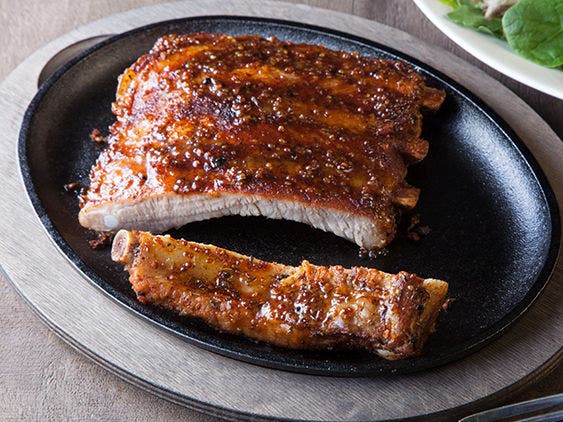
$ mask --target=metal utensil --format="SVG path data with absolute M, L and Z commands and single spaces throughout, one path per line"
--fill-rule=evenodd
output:
M 474 414 L 463 418 L 458 422 L 489 422 L 505 420 L 509 420 L 512 422 L 542 422 L 563 421 L 563 394 L 549 396 L 522 402 L 501 407 Z

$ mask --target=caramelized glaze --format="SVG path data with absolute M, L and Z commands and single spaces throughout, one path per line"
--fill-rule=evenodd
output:
M 266 262 L 209 245 L 174 239 L 168 236 L 154 236 L 145 232 L 129 232 L 122 230 L 115 237 L 111 258 L 125 264 L 130 274 L 130 282 L 141 303 L 159 305 L 191 317 L 196 317 L 221 330 L 233 333 L 239 333 L 254 339 L 289 348 L 362 348 L 379 354 L 389 359 L 406 358 L 420 353 L 425 340 L 432 330 L 447 289 L 447 283 L 431 279 L 425 280 L 415 275 L 404 272 L 394 275 L 362 267 L 347 269 L 340 266 L 320 267 L 305 261 L 298 267 Z
M 259 195 L 302 202 L 311 206 L 327 207 L 370 217 L 391 240 L 395 229 L 396 208 L 415 206 L 419 192 L 405 183 L 407 164 L 424 158 L 428 149 L 427 143 L 419 138 L 421 130 L 421 108 L 438 109 L 444 97 L 444 93 L 425 86 L 423 79 L 410 65 L 399 61 L 371 58 L 314 45 L 289 43 L 274 38 L 198 33 L 187 35 L 171 35 L 160 38 L 150 52 L 140 58 L 121 75 L 113 110 L 118 120 L 110 127 L 109 146 L 92 169 L 90 187 L 82 203 L 85 208 L 108 202 L 137 200 L 153 196 L 173 193 L 181 195 L 235 193 Z

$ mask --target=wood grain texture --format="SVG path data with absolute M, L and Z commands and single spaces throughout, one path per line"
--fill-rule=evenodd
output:
M 119 379 L 64 343 L 60 338 L 45 326 L 24 301 L 3 278 L 0 282 L 0 294 L 2 298 L 0 309 L 0 334 L 2 338 L 0 345 L 0 390 L 0 419 L 6 421 L 97 420 L 101 421 L 118 420 L 179 420 L 208 421 L 212 418 L 165 401 Z
M 0 387 L 7 393 L 0 395 L 0 416 L 4 419 L 46 419 L 147 420 L 157 418 L 167 420 L 181 419 L 206 420 L 203 416 L 169 403 L 122 382 L 69 348 L 46 329 L 3 279 L 0 286 L 3 299 L 0 303 L 0 334 L 4 338 L 0 345 Z M 3 31 L 0 40 L 9 47 L 8 59 L 0 62 L 0 75 L 5 75 L 10 68 L 34 49 L 52 38 L 84 22 L 131 7 L 152 2 L 132 1 L 113 2 L 103 1 L 84 3 L 66 1 L 33 3 L 2 1 L 0 7 L 3 22 L 9 30 Z M 467 58 L 466 54 L 450 44 L 408 1 L 311 1 L 310 4 L 361 15 L 399 27 Z M 512 331 L 495 344 L 496 348 L 515 349 L 508 354 L 514 359 L 521 359 L 522 350 L 534 355 L 534 346 L 527 343 L 529 338 L 515 333 L 527 333 L 544 320 L 561 321 L 561 312 L 553 314 L 553 304 L 561 304 L 560 284 L 552 283 L 550 289 Z M 18 270 L 17 265 L 24 262 L 30 266 L 24 269 L 21 277 L 41 281 L 45 262 L 52 262 L 53 279 L 45 280 L 45 288 L 58 281 L 76 276 L 62 257 L 46 250 L 28 251 L 31 256 L 20 259 L 22 253 L 16 245 L 6 245 L 0 240 L 3 249 L 2 262 L 10 272 Z M 50 245 L 22 195 L 13 161 L 4 156 L 0 172 L 3 181 L 2 193 L 13 200 L 12 205 L 22 206 L 17 221 L 29 221 L 34 227 L 30 233 L 22 234 L 18 241 L 32 243 L 40 241 Z M 561 102 L 511 81 L 504 81 L 538 110 L 557 132 L 561 135 Z M 455 383 L 471 391 L 480 380 L 492 390 L 480 392 L 484 394 L 494 391 L 494 381 L 503 377 L 505 368 L 495 366 L 486 354 L 484 358 L 473 357 L 467 360 L 483 370 L 478 374 L 467 374 Z M 221 377 L 239 374 L 240 368 L 250 367 L 199 350 L 195 353 L 207 361 L 213 361 L 220 370 L 212 384 L 219 392 L 222 386 Z M 16 117 L 26 105 L 17 91 L 13 91 L 2 99 L 0 106 L 4 112 Z M 263 402 L 252 404 L 258 409 L 283 412 L 289 404 L 298 404 L 300 397 L 289 391 L 284 404 L 262 397 Z M 358 415 L 357 402 L 366 400 L 361 391 L 353 390 L 354 385 L 349 384 L 349 397 L 338 397 L 339 403 L 348 403 L 342 414 L 349 416 Z M 561 366 L 550 381 L 521 394 L 523 398 L 561 389 Z M 141 321 L 133 320 L 131 324 L 162 340 L 162 345 L 183 346 Z M 85 283 L 69 294 L 92 294 L 105 306 L 116 306 Z M 556 162 L 547 160 L 546 165 L 561 194 L 562 179 Z M 267 370 L 259 377 L 265 385 L 283 381 L 283 374 Z M 550 143 L 543 145 L 536 138 L 535 154 L 545 155 L 561 152 Z M 504 113 L 523 114 L 523 105 L 511 97 L 512 103 L 504 106 Z M 389 382 L 387 397 L 403 397 L 400 384 Z M 434 398 L 450 404 L 455 399 L 447 388 Z M 525 127 L 535 119 L 523 120 L 516 125 L 530 139 L 531 130 Z M 87 311 L 76 319 L 76 327 L 97 314 Z M 14 138 L 4 140 L 3 148 L 13 151 Z M 524 361 L 513 377 L 524 376 L 527 370 Z M 58 298 L 45 291 L 41 300 L 56 302 Z M 124 346 L 117 352 L 125 360 L 131 351 Z M 432 379 L 437 384 L 447 368 L 436 372 Z M 351 27 L 350 32 L 368 32 L 370 27 Z M 403 383 L 416 383 L 420 375 L 404 378 Z M 118 308 L 115 313 L 125 319 L 132 316 Z M 560 282 L 563 276 L 560 266 L 553 280 Z M 0 207 L 4 220 L 8 202 L 4 201 Z M 36 76 L 30 69 L 21 73 L 31 79 Z M 111 326 L 104 326 L 108 333 L 119 336 Z M 12 135 L 20 122 L 11 120 Z M 220 400 L 216 391 L 209 394 L 211 400 Z M 552 346 L 561 345 L 561 337 L 555 337 Z M 165 368 L 168 375 L 175 376 L 174 368 Z M 335 386 L 336 382 L 325 380 L 324 385 Z M 150 358 L 148 364 L 146 376 L 151 374 Z M 469 76 L 471 84 L 480 84 Z M 319 387 L 306 383 L 308 389 Z M 495 71 L 487 70 L 488 74 L 497 75 Z M 423 406 L 415 401 L 412 406 Z M 3 229 L 9 224 L 3 220 Z M 60 314 L 66 311 L 61 305 Z M 153 370 L 164 368 L 152 366 Z

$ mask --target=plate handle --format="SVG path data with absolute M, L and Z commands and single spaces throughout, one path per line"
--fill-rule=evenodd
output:
M 45 65 L 41 71 L 38 78 L 37 85 L 39 87 L 53 74 L 65 64 L 84 51 L 97 44 L 113 36 L 115 34 L 105 34 L 84 39 L 74 43 L 66 47 L 54 55 Z

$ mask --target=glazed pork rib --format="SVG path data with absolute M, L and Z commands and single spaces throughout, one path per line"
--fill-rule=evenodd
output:
M 120 230 L 113 241 L 112 260 L 123 263 L 130 274 L 130 281 L 140 303 L 159 305 L 187 316 L 200 318 L 210 325 L 222 331 L 244 335 L 253 339 L 288 348 L 307 349 L 357 348 L 369 350 L 387 359 L 407 358 L 417 355 L 431 332 L 447 291 L 447 283 L 439 280 L 422 278 L 405 272 L 393 275 L 361 267 L 346 269 L 340 266 L 320 267 L 305 261 L 298 267 L 266 262 L 213 246 L 173 239 L 169 236 L 154 236 L 146 232 Z
M 100 156 L 90 173 L 90 186 L 83 200 L 79 218 L 81 225 L 96 230 L 139 229 L 159 232 L 194 221 L 227 215 L 259 215 L 303 222 L 351 240 L 368 249 L 384 247 L 394 236 L 396 210 L 415 206 L 419 192 L 404 181 L 408 164 L 420 160 L 427 154 L 428 143 L 420 138 L 423 107 L 434 111 L 441 105 L 445 93 L 426 86 L 421 76 L 404 62 L 364 57 L 356 53 L 334 51 L 321 46 L 284 42 L 274 38 L 198 33 L 189 35 L 171 35 L 160 38 L 150 52 L 140 58 L 121 75 L 113 110 L 118 120 L 110 127 L 109 146 Z

